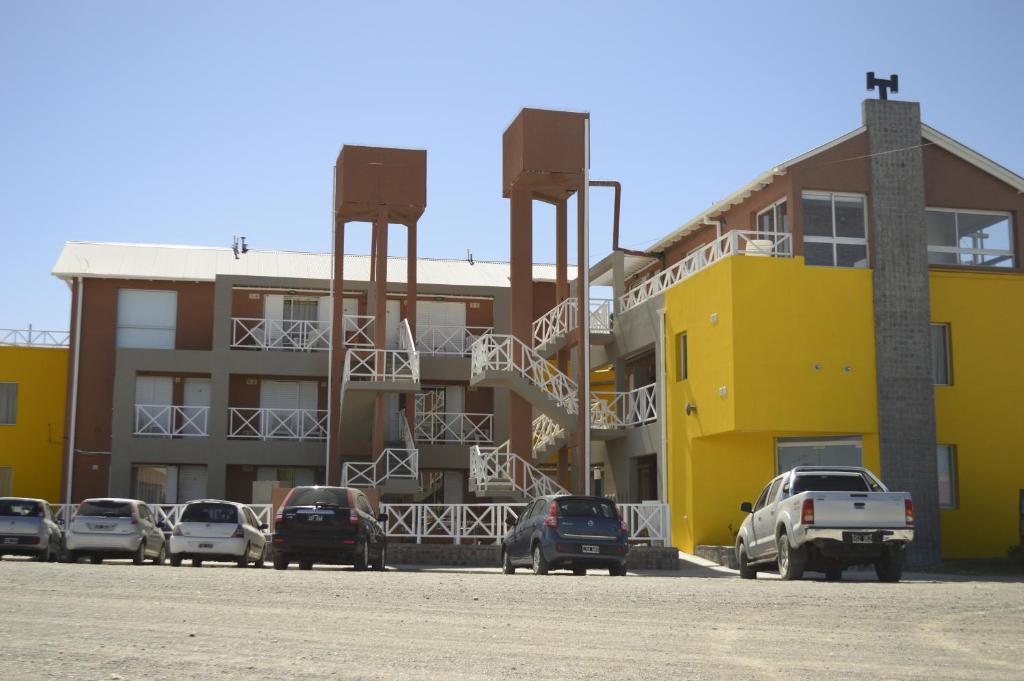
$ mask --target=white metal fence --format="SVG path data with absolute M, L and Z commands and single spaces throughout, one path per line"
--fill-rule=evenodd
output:
M 621 310 L 625 311 L 637 306 L 713 264 L 727 257 L 735 255 L 782 257 L 792 257 L 792 242 L 791 235 L 787 233 L 764 233 L 752 231 L 731 230 L 706 245 L 702 246 L 678 262 L 635 286 L 621 296 Z
M 70 335 L 68 331 L 48 330 L 36 330 L 30 326 L 26 329 L 0 329 L 0 346 L 52 347 L 68 347 Z
M 374 343 L 373 338 L 373 328 L 374 316 L 370 315 L 343 315 L 342 320 L 342 324 L 343 340 L 344 344 L 350 347 L 373 347 Z
M 534 347 L 538 347 L 566 335 L 578 327 L 578 299 L 573 296 L 562 301 L 532 323 Z M 589 302 L 590 316 L 590 332 L 595 333 L 612 333 L 612 301 L 608 299 L 590 298 Z
M 244 318 L 232 318 L 232 336 L 231 347 L 267 350 L 327 351 L 330 343 L 330 320 L 291 320 Z
M 424 412 L 416 411 L 415 440 L 419 442 L 464 444 L 471 443 L 489 443 L 493 441 L 493 415 L 480 413 L 464 413 Z
M 418 382 L 420 377 L 420 355 L 412 340 L 412 335 L 407 320 L 402 320 L 399 336 L 400 349 L 396 350 L 371 348 L 354 348 L 347 351 L 345 355 L 343 382 L 358 381 L 373 381 L 378 382 L 395 381 Z
M 627 392 L 608 392 L 592 393 L 591 414 L 592 428 L 607 429 L 638 426 L 657 420 L 656 395 L 657 383 L 652 383 Z
M 470 480 L 477 493 L 486 494 L 498 492 L 516 492 L 528 499 L 546 495 L 568 493 L 554 479 L 519 456 L 509 451 L 509 442 L 507 441 L 495 447 L 483 447 L 475 445 L 470 448 Z
M 171 438 L 176 437 L 208 437 L 208 421 L 210 408 L 205 406 L 140 405 L 135 405 L 135 420 L 133 435 L 143 437 Z
M 230 407 L 229 412 L 228 437 L 236 439 L 319 441 L 326 440 L 328 424 L 328 410 L 257 408 Z
M 471 348 L 471 373 L 475 375 L 487 371 L 499 371 L 517 374 L 553 399 L 571 415 L 578 412 L 576 401 L 577 387 L 574 381 L 531 348 L 514 336 L 489 334 L 478 339 Z
M 494 332 L 492 327 L 442 326 L 421 325 L 417 324 L 416 335 L 416 348 L 424 354 L 433 355 L 468 356 L 473 343 L 480 336 Z
M 166 531 L 170 531 L 176 523 L 180 521 L 181 513 L 187 504 L 159 504 L 152 503 L 148 505 L 153 511 L 158 524 Z M 50 504 L 54 514 L 54 520 L 62 523 L 66 526 L 77 513 L 80 504 Z M 273 530 L 274 514 L 273 505 L 250 504 L 247 506 L 253 510 L 259 522 L 267 524 L 269 532 Z

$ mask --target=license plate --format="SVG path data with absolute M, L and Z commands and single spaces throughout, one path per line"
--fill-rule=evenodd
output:
M 199 542 L 198 547 L 202 549 L 212 549 L 214 544 L 210 543 L 200 543 Z
M 600 553 L 600 547 L 593 545 L 582 545 L 581 549 L 583 553 L 597 554 Z
M 94 530 L 101 531 L 113 529 L 114 525 L 112 524 L 102 524 L 98 523 L 96 524 L 92 524 L 91 527 Z
M 872 534 L 868 533 L 851 533 L 850 535 L 852 543 L 863 544 L 869 544 L 874 543 L 874 538 Z
M 311 514 L 306 517 L 309 522 L 323 522 L 323 516 L 319 514 Z
M 14 537 L 6 537 L 8 538 L 4 538 L 4 543 L 7 544 L 17 544 L 18 542 L 18 538 Z

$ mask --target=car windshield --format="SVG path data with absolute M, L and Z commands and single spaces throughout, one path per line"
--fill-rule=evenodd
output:
M 81 516 L 102 517 L 130 517 L 132 514 L 132 505 L 127 502 L 100 500 L 94 501 L 85 501 L 79 507 L 77 515 Z
M 42 506 L 39 502 L 15 500 L 0 500 L 0 516 L 31 517 L 41 517 L 44 515 Z
M 580 499 L 570 498 L 558 500 L 558 515 L 564 517 L 598 518 L 617 519 L 617 513 L 614 504 L 608 500 L 594 499 Z
M 825 473 L 817 474 L 801 473 L 796 476 L 792 493 L 797 494 L 810 491 L 836 491 L 865 492 L 869 491 L 867 484 L 863 476 L 859 474 L 845 474 Z
M 316 487 L 300 487 L 293 490 L 287 501 L 287 506 L 307 506 L 326 505 L 344 507 L 348 507 L 348 491 L 344 488 Z
M 195 503 L 187 506 L 181 516 L 181 522 L 197 522 L 238 524 L 238 515 L 236 507 L 228 504 L 204 503 Z

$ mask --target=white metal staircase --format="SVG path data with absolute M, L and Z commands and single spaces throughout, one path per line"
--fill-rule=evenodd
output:
M 405 447 L 401 448 L 389 447 L 384 449 L 375 460 L 366 462 L 345 462 L 342 471 L 342 486 L 369 487 L 378 487 L 394 480 L 416 480 L 419 476 L 419 455 L 403 410 L 400 420 Z
M 643 425 L 657 420 L 657 412 L 655 399 L 657 383 L 653 383 L 627 392 L 611 392 L 591 393 L 591 405 L 590 409 L 591 427 L 594 431 L 607 432 Z M 567 438 L 567 430 L 544 413 L 534 419 L 532 434 L 533 455 L 535 459 L 546 456 L 565 445 Z
M 564 300 L 533 322 L 532 330 L 534 348 L 542 356 L 549 357 L 564 345 L 578 325 L 578 299 L 573 296 Z M 612 333 L 612 301 L 604 299 L 590 299 L 590 330 L 593 343 L 598 337 Z
M 545 473 L 514 453 L 509 452 L 509 441 L 495 447 L 482 447 L 475 445 L 470 448 L 470 476 L 469 483 L 470 491 L 480 495 L 491 496 L 512 494 L 528 499 L 555 494 L 569 494 L 566 490 Z
M 390 383 L 418 384 L 420 379 L 420 354 L 417 349 L 407 320 L 403 319 L 399 331 L 399 349 L 385 349 L 361 347 L 351 347 L 345 354 L 343 377 L 343 389 L 353 382 L 381 384 Z

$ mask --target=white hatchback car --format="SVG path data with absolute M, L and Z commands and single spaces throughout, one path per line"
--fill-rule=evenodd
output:
M 172 566 L 180 566 L 183 560 L 191 559 L 193 566 L 200 567 L 204 560 L 234 562 L 240 567 L 246 567 L 251 561 L 259 568 L 263 567 L 267 541 L 263 532 L 267 527 L 267 523 L 261 523 L 251 509 L 243 504 L 224 500 L 197 500 L 188 503 L 181 513 L 178 523 L 174 526 L 170 540 L 170 561 Z
M 151 558 L 154 564 L 163 565 L 166 552 L 166 542 L 156 515 L 145 502 L 134 499 L 108 498 L 85 499 L 79 506 L 68 528 L 66 535 L 66 561 L 75 563 L 79 557 L 87 557 L 95 564 L 99 564 L 106 558 L 130 558 L 138 565 Z

